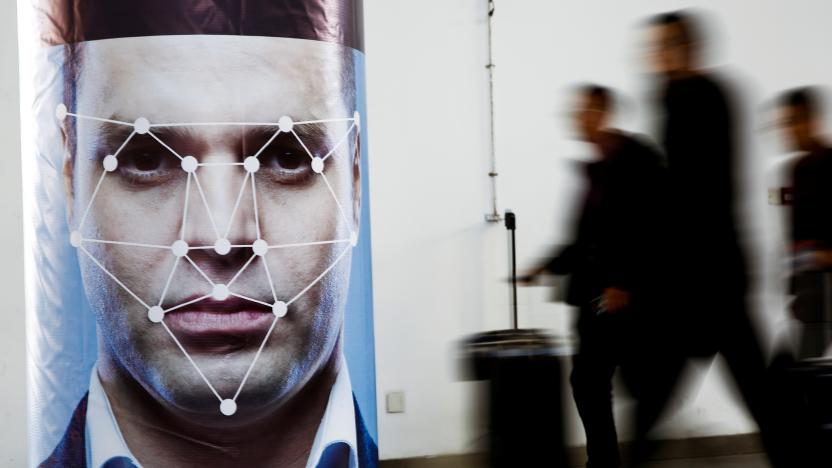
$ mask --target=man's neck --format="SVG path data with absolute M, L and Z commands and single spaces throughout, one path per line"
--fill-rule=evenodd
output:
M 190 415 L 162 405 L 122 370 L 110 359 L 102 359 L 99 375 L 110 402 L 114 416 L 132 454 L 145 466 L 278 466 L 290 468 L 305 466 L 339 369 L 340 345 L 337 345 L 327 363 L 302 387 L 276 408 L 262 410 L 257 419 L 232 427 L 210 424 L 210 419 L 196 421 Z
M 601 156 L 602 160 L 607 160 L 611 159 L 620 143 L 621 136 L 620 131 L 613 128 L 605 128 L 597 133 L 590 141 L 597 149 L 599 155 Z
M 826 151 L 829 147 L 828 143 L 824 137 L 819 135 L 815 135 L 810 138 L 806 145 L 805 151 L 813 153 L 822 153 Z

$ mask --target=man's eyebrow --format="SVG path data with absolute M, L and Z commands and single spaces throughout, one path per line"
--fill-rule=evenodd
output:
M 156 138 L 168 146 L 174 145 L 185 142 L 195 143 L 201 138 L 197 131 L 204 125 L 182 126 L 170 126 L 160 125 L 151 127 L 147 135 L 134 134 L 133 138 L 139 137 Z M 134 127 L 127 125 L 105 124 L 100 127 L 98 139 L 99 157 L 103 157 L 103 152 L 110 154 L 116 152 L 134 131 Z M 318 123 L 296 124 L 290 133 L 294 133 L 299 138 L 312 154 L 325 150 L 328 145 L 326 126 Z M 254 126 L 227 124 L 216 127 L 225 127 L 229 130 L 234 129 L 234 133 L 239 132 L 239 139 L 259 141 L 265 144 L 279 129 L 279 125 L 258 125 Z M 279 137 L 295 139 L 294 134 L 283 135 L 287 132 L 280 132 Z M 257 151 L 260 147 L 250 150 Z
M 285 138 L 294 144 L 297 141 L 293 133 L 302 141 L 304 146 L 314 155 L 316 151 L 320 152 L 327 144 L 325 128 L 317 124 L 302 124 L 300 125 L 295 125 L 290 132 L 281 132 L 276 135 L 279 129 L 279 126 L 258 126 L 248 127 L 244 133 L 247 140 L 251 142 L 257 142 L 258 146 L 255 148 L 251 148 L 251 152 L 255 152 L 259 150 L 273 137 L 282 139 Z
M 324 127 L 320 124 L 302 124 L 300 125 L 296 125 L 293 129 L 300 139 L 307 143 L 307 141 L 314 143 L 320 146 L 326 145 L 326 132 Z
M 193 127 L 176 127 L 160 126 L 158 127 L 151 127 L 148 133 L 153 135 L 164 141 L 167 139 L 172 141 L 179 140 L 187 140 L 200 138 L 194 133 Z
M 132 126 L 105 124 L 99 127 L 98 136 L 95 139 L 97 150 L 95 153 L 102 151 L 112 154 L 118 150 L 131 135 L 134 131 Z

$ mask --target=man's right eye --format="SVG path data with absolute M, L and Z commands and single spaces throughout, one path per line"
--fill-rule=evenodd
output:
M 168 154 L 156 151 L 140 151 L 138 152 L 124 153 L 119 156 L 118 170 L 124 179 L 133 184 L 140 185 L 157 185 L 166 182 L 173 176 L 178 174 L 178 168 L 174 157 Z

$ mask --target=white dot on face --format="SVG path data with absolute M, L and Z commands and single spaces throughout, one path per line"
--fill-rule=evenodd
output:
M 73 231 L 70 235 L 70 244 L 74 247 L 78 247 L 81 245 L 82 239 L 81 233 L 78 231 Z
M 189 245 L 185 241 L 181 240 L 177 240 L 172 244 L 171 249 L 172 252 L 175 256 L 180 257 L 187 255 L 189 249 Z
M 287 133 L 292 131 L 294 123 L 292 119 L 287 116 L 282 116 L 278 121 L 279 128 L 282 132 Z
M 231 244 L 228 239 L 220 238 L 215 242 L 214 246 L 214 250 L 220 255 L 225 255 L 229 253 L 231 249 Z
M 280 318 L 284 317 L 287 313 L 288 307 L 286 303 L 282 301 L 278 301 L 273 304 L 272 309 L 273 314 L 277 317 Z
M 227 286 L 223 284 L 215 284 L 213 288 L 212 294 L 212 298 L 218 301 L 223 301 L 229 297 L 230 292 Z
M 156 323 L 160 323 L 164 317 L 164 313 L 163 309 L 159 306 L 153 306 L 148 309 L 148 318 L 151 322 Z
M 262 239 L 257 239 L 252 246 L 253 251 L 255 255 L 261 256 L 265 255 L 268 250 L 268 244 Z
M 350 242 L 351 246 L 355 247 L 357 245 L 358 241 L 358 233 L 356 232 L 352 232 L 350 235 Z
M 360 131 L 361 122 L 360 115 L 358 111 L 355 111 L 354 114 L 354 121 L 356 129 L 359 129 Z
M 198 160 L 193 156 L 185 156 L 181 161 L 180 165 L 183 170 L 188 173 L 192 173 L 195 172 L 198 166 Z
M 60 121 L 62 121 L 66 118 L 67 114 L 67 108 L 63 103 L 59 103 L 56 108 L 55 113 L 56 118 Z
M 311 163 L 311 167 L 314 172 L 319 174 L 323 172 L 324 168 L 324 160 L 317 156 L 312 159 Z
M 250 156 L 245 158 L 243 165 L 245 170 L 250 173 L 254 173 L 258 171 L 260 167 L 260 162 L 256 157 Z
M 141 118 L 136 119 L 134 123 L 134 130 L 139 134 L 146 134 L 150 128 L 150 124 L 147 118 L 141 117 Z
M 118 162 L 117 158 L 113 155 L 107 155 L 103 161 L 103 166 L 106 172 L 110 172 L 114 171 L 118 166 Z
M 237 406 L 234 400 L 228 399 L 224 399 L 220 404 L 220 410 L 223 415 L 228 416 L 234 415 L 237 409 Z

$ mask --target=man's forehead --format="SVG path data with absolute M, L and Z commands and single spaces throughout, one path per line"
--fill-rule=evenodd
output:
M 225 114 L 227 118 L 255 117 L 259 115 L 285 114 L 300 119 L 344 117 L 340 113 L 348 113 L 344 87 L 352 84 L 350 79 L 344 80 L 345 61 L 349 58 L 341 46 L 313 41 L 279 38 L 227 36 L 159 36 L 96 41 L 84 44 L 79 77 L 79 107 L 90 107 L 100 112 L 127 114 L 165 120 L 186 118 L 196 121 L 195 116 Z

